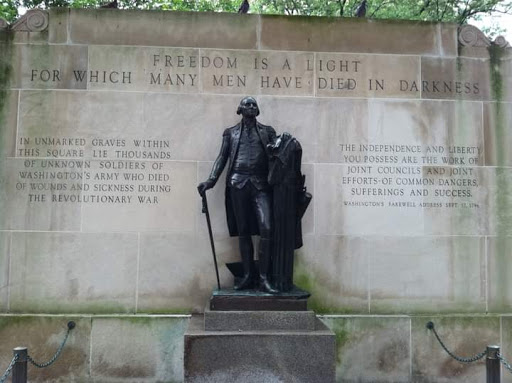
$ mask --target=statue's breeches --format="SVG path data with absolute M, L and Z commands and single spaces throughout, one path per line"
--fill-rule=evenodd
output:
M 247 236 L 251 235 L 251 221 L 256 220 L 261 238 L 266 239 L 271 239 L 272 235 L 272 195 L 270 190 L 258 190 L 251 182 L 247 182 L 243 188 L 239 189 L 230 186 L 230 192 L 233 211 L 236 221 L 239 236 Z

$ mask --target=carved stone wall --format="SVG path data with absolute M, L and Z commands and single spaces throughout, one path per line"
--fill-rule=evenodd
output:
M 312 292 L 310 304 L 338 334 L 340 381 L 482 381 L 482 365 L 463 370 L 449 361 L 424 329 L 425 315 L 442 320 L 454 348 L 465 354 L 481 351 L 479 346 L 502 340 L 506 357 L 511 349 L 506 319 L 512 308 L 512 286 L 509 281 L 512 204 L 511 144 L 512 92 L 511 49 L 501 37 L 492 42 L 472 26 L 353 19 L 143 11 L 51 9 L 31 11 L 7 29 L 0 50 L 0 114 L 0 302 L 2 339 L 21 339 L 18 319 L 29 313 L 86 315 L 85 332 L 73 347 L 72 365 L 58 369 L 63 381 L 176 381 L 180 377 L 179 341 L 184 329 L 180 313 L 201 312 L 215 282 L 207 229 L 195 185 L 206 178 L 217 155 L 224 129 L 237 123 L 236 107 L 243 95 L 255 95 L 261 109 L 260 122 L 296 136 L 303 146 L 303 170 L 314 199 L 303 221 L 304 247 L 297 252 L 296 284 Z M 233 283 L 224 263 L 239 259 L 237 240 L 228 236 L 224 210 L 223 180 L 208 195 L 222 285 Z M 56 315 L 37 316 L 26 327 L 55 329 Z M 100 314 L 138 315 L 133 323 L 130 318 L 99 318 Z M 0 365 L 7 365 L 11 351 L 0 350 Z M 159 338 L 157 353 L 148 345 Z

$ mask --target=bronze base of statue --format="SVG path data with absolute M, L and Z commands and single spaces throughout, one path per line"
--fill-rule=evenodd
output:
M 240 290 L 228 289 L 214 290 L 210 299 L 210 310 L 215 311 L 307 311 L 307 299 L 311 296 L 308 292 L 294 286 L 289 292 L 281 292 L 274 294 L 263 292 L 257 289 Z

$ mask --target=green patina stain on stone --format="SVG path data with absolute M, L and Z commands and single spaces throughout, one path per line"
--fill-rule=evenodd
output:
M 463 68 L 463 63 L 461 58 L 459 57 L 457 57 L 456 60 L 456 69 L 458 73 L 459 74 L 460 74 Z
M 67 329 L 67 323 L 70 321 L 74 321 L 76 325 L 75 329 L 85 325 L 90 319 L 87 317 L 73 315 L 65 316 L 56 316 L 50 315 L 46 316 L 32 315 L 11 315 L 0 317 L 0 332 L 11 327 L 18 327 L 25 328 L 28 330 L 33 330 L 39 328 L 44 325 L 48 324 L 57 323 L 61 330 Z
M 12 68 L 13 50 L 13 33 L 9 31 L 0 32 L 0 126 L 5 127 L 5 123 L 8 104 L 8 91 L 10 87 L 11 78 L 13 67 Z M 0 160 L 4 157 L 3 152 L 5 143 L 3 135 L 4 133 L 4 128 L 0 132 L 0 155 Z
M 27 122 L 23 124 L 24 137 L 32 137 L 49 134 L 50 135 L 60 135 L 60 132 L 54 131 L 53 115 L 57 111 L 61 111 L 61 109 L 56 107 L 56 98 L 58 97 L 55 92 L 42 89 L 38 91 L 33 91 L 24 94 L 23 102 L 20 106 L 20 112 L 23 116 L 24 109 L 21 109 L 25 106 L 28 112 L 28 117 L 34 117 L 34 114 L 37 113 L 37 118 L 27 118 Z M 28 55 L 28 68 L 52 68 L 56 64 L 52 64 L 52 47 L 47 45 L 32 46 Z M 35 84 L 41 84 L 36 78 Z M 28 107 L 36 111 L 32 112 Z
M 358 312 L 355 308 L 336 306 L 328 304 L 325 300 L 325 292 L 326 286 L 323 285 L 320 279 L 314 276 L 314 270 L 310 268 L 307 268 L 298 262 L 295 262 L 294 269 L 294 284 L 301 289 L 310 292 L 311 296 L 308 300 L 308 309 L 314 311 L 319 314 L 346 314 Z
M 495 152 L 497 166 L 506 166 L 507 152 L 508 154 L 509 149 L 506 144 L 506 133 L 505 112 L 502 108 L 502 102 L 496 102 L 489 105 L 491 112 L 493 115 L 494 126 L 490 127 L 494 129 L 494 137 L 495 141 L 494 146 L 496 153 Z
M 188 323 L 188 318 L 180 317 L 158 317 L 147 315 L 135 315 L 131 316 L 119 315 L 121 316 L 105 317 L 99 317 L 99 319 L 108 319 L 119 320 L 128 322 L 132 324 L 146 326 L 153 325 L 159 321 L 176 321 L 176 325 L 179 325 L 182 321 Z
M 454 103 L 455 111 L 455 125 L 452 130 L 453 135 L 447 143 L 448 146 L 454 145 L 458 146 L 462 146 L 469 142 L 475 142 L 474 130 L 467 128 L 475 125 L 472 119 L 474 114 L 468 111 L 469 103 L 461 98 L 457 98 Z M 464 196 L 450 199 L 450 202 L 459 204 L 457 208 L 453 209 L 450 219 L 454 228 L 459 226 L 461 222 L 471 222 L 472 218 L 476 213 L 477 209 L 467 207 L 463 208 L 460 204 L 466 203 L 468 207 L 470 203 L 474 203 L 475 199 L 478 198 L 478 189 L 474 188 L 468 188 L 473 196 Z M 463 74 L 464 66 L 461 58 L 457 57 L 456 61 L 457 71 L 456 80 L 462 83 L 469 81 Z M 466 253 L 464 253 L 461 260 L 457 255 L 454 260 L 457 264 L 466 263 Z M 473 166 L 473 171 L 474 177 L 478 178 L 478 174 L 479 168 Z M 463 165 L 456 167 L 465 167 Z M 470 165 L 466 162 L 466 166 Z
M 336 348 L 337 350 L 336 355 L 337 363 L 340 364 L 342 360 L 342 350 L 344 346 L 349 340 L 349 334 L 345 327 L 338 326 L 334 325 L 332 330 L 335 334 L 336 340 Z
M 331 307 L 325 306 L 321 300 L 321 291 L 316 287 L 318 286 L 315 282 L 306 272 L 302 267 L 295 265 L 294 280 L 294 284 L 298 287 L 311 293 L 311 296 L 308 300 L 308 309 L 315 311 L 317 313 L 332 313 L 333 311 Z
M 502 103 L 504 96 L 504 84 L 501 72 L 502 57 L 504 53 L 504 49 L 492 44 L 488 49 L 490 58 L 489 63 L 491 86 L 491 95 L 494 102 L 490 106 L 490 111 L 492 115 L 495 142 L 494 142 L 496 161 L 496 180 L 495 189 L 496 191 L 495 210 L 492 215 L 496 221 L 497 235 L 495 239 L 495 270 L 493 283 L 496 287 L 494 290 L 496 294 L 495 301 L 496 309 L 500 311 L 507 311 L 511 308 L 507 305 L 510 280 L 508 273 L 510 260 L 508 247 L 510 242 L 506 237 L 512 233 L 512 201 L 509 196 L 512 191 L 509 179 L 509 170 L 498 167 L 508 166 L 507 161 L 507 155 L 509 151 L 506 140 L 508 127 L 506 127 L 504 105 Z
M 110 319 L 124 321 L 135 325 L 142 326 L 149 326 L 153 324 L 155 319 L 151 317 L 147 316 L 123 316 L 119 317 L 107 318 Z M 100 319 L 104 319 L 106 318 L 102 318 Z
M 14 326 L 25 326 L 31 324 L 31 322 L 33 322 L 38 319 L 37 317 L 29 316 L 8 316 L 10 317 L 6 317 L 0 318 L 0 332 L 1 332 L 7 328 Z
M 322 321 L 334 332 L 336 339 L 336 356 L 338 368 L 341 365 L 344 347 L 350 342 L 350 320 L 345 319 L 333 318 L 322 318 Z
M 495 213 L 498 231 L 497 235 L 494 239 L 494 264 L 493 273 L 494 277 L 491 281 L 494 287 L 493 306 L 493 311 L 506 312 L 510 311 L 510 305 L 508 304 L 509 296 L 510 274 L 509 276 L 510 254 L 509 248 L 510 246 L 510 240 L 507 236 L 510 231 L 509 229 L 511 217 L 510 216 L 510 205 L 507 197 L 509 185 L 505 175 L 503 169 L 497 169 L 497 187 L 499 191 L 496 198 L 497 210 Z M 500 185 L 504 186 L 500 190 Z
M 13 44 L 13 40 L 14 34 L 10 31 L 2 31 L 0 34 L 0 45 L 2 49 L 0 49 L 0 90 L 1 94 L 0 103 L 0 107 L 3 106 L 3 102 L 5 98 L 5 91 L 9 88 L 10 82 L 10 77 L 12 73 L 12 62 Z
M 7 305 L 8 277 L 8 255 L 9 234 L 5 232 L 0 232 L 0 312 L 7 312 Z
M 490 59 L 490 64 L 491 86 L 492 96 L 493 100 L 498 101 L 503 101 L 503 81 L 500 69 L 501 65 L 501 60 L 503 56 L 504 52 L 504 48 L 501 48 L 495 45 L 488 46 L 488 50 Z
M 37 301 L 25 300 L 23 302 L 23 306 L 19 309 L 11 307 L 11 312 L 16 313 L 34 313 L 57 314 L 61 313 L 82 314 L 101 314 L 124 313 L 129 313 L 131 310 L 124 306 L 114 301 L 108 302 L 80 302 L 76 303 L 66 302 L 64 303 L 58 300 L 53 299 L 35 300 Z
M 504 117 L 501 108 L 501 101 L 503 101 L 503 79 L 501 73 L 501 59 L 503 55 L 503 48 L 493 45 L 488 48 L 490 58 L 489 63 L 491 86 L 491 92 L 492 100 L 497 102 L 493 105 L 494 111 L 493 110 L 495 124 L 494 128 L 495 130 L 496 150 L 497 166 L 505 166 L 506 154 L 509 148 L 504 146 L 505 140 L 505 128 Z
M 14 34 L 10 31 L 2 31 L 0 34 L 0 180 L 5 183 L 6 178 L 5 169 L 5 159 L 7 156 L 5 152 L 9 145 L 7 137 L 9 137 L 8 132 L 7 121 L 11 97 L 9 98 L 11 78 L 13 70 L 13 42 Z M 0 205 L 0 227 L 5 228 L 4 220 L 5 220 L 4 208 Z M 5 249 L 4 244 L 0 242 L 0 249 Z
M 190 314 L 194 312 L 193 308 L 183 308 L 165 307 L 161 307 L 163 308 L 158 308 L 138 309 L 137 312 L 139 314 L 170 314 L 185 315 Z

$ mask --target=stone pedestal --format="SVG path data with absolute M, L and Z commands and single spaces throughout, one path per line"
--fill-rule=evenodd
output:
M 303 310 L 255 310 L 251 311 L 231 310 L 228 303 L 227 310 L 215 310 L 215 293 L 203 316 L 193 316 L 185 333 L 184 348 L 184 374 L 186 383 L 232 383 L 236 382 L 251 383 L 276 383 L 281 382 L 330 383 L 335 381 L 336 342 L 334 333 L 317 318 L 313 311 L 308 311 L 305 305 Z M 232 301 L 235 308 L 242 302 L 258 307 L 263 304 L 266 308 L 271 300 L 261 296 L 250 296 L 246 294 L 240 295 Z M 283 297 L 285 307 L 289 307 L 290 301 Z M 221 293 L 223 303 L 230 302 Z M 273 297 L 277 302 L 280 297 Z

